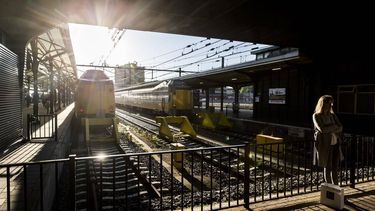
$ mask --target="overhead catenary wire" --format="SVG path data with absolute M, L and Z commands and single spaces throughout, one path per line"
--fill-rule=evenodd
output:
M 199 63 L 200 64 L 207 63 L 213 60 L 217 60 L 217 58 L 210 58 L 217 55 L 218 55 L 218 58 L 223 57 L 233 56 L 233 55 L 245 53 L 253 51 L 250 49 L 238 52 L 233 52 L 229 54 L 219 56 L 220 53 L 226 52 L 232 49 L 239 49 L 240 47 L 241 46 L 245 44 L 246 43 L 240 43 L 240 44 L 233 46 L 230 47 L 219 52 L 216 52 L 215 54 L 208 56 L 207 57 L 194 62 L 182 65 L 175 66 L 167 68 L 166 69 L 182 68 L 183 67 L 191 66 L 191 65 Z M 155 77 L 158 78 L 171 74 L 173 72 L 169 72 L 158 76 Z M 253 43 L 246 46 L 247 47 L 254 45 L 256 45 L 257 44 Z
M 205 48 L 211 45 L 219 42 L 223 40 L 218 40 L 211 43 L 208 43 L 205 45 L 194 50 L 192 49 L 193 50 L 189 52 L 175 57 L 162 62 L 156 65 L 152 66 L 152 68 L 158 67 L 159 66 L 163 64 L 165 64 L 174 60 L 178 58 L 182 57 L 191 53 L 195 51 L 197 51 L 201 49 Z
M 232 43 L 231 41 L 227 41 L 229 42 L 225 43 L 222 45 L 215 47 L 212 48 L 207 51 L 187 57 L 182 58 L 174 61 L 174 62 L 178 62 L 188 59 L 190 59 L 203 56 L 210 52 L 211 51 L 213 51 L 222 47 L 230 43 Z
M 111 38 L 113 44 L 112 45 L 108 52 L 108 53 L 101 55 L 99 59 L 98 64 L 105 64 L 107 60 L 120 41 L 122 37 L 126 31 L 126 29 L 118 29 L 114 28 L 112 31 Z
M 243 45 L 245 43 L 241 43 L 235 46 L 232 46 L 221 51 L 217 52 L 215 52 L 215 53 L 211 55 L 207 55 L 205 58 L 201 59 L 198 60 L 193 62 L 181 65 L 173 66 L 174 67 L 165 68 L 167 69 L 182 68 L 188 66 L 198 63 L 201 63 L 199 62 L 204 61 L 209 58 L 220 54 L 224 52 L 228 51 L 235 48 L 236 47 Z
M 149 61 L 149 60 L 153 60 L 157 58 L 158 58 L 174 53 L 178 51 L 180 51 L 186 48 L 188 48 L 192 46 L 196 45 L 205 41 L 210 40 L 210 38 L 206 38 L 206 39 L 201 40 L 192 44 L 190 44 L 184 47 L 170 51 L 157 56 L 140 61 L 139 62 L 139 63 L 143 63 Z

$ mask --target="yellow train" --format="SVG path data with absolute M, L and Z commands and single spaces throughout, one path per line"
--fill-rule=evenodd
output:
M 113 81 L 109 79 L 107 75 L 103 71 L 99 70 L 88 70 L 79 78 L 78 82 L 75 97 L 75 112 L 77 117 L 80 118 L 84 117 L 89 118 L 98 118 L 115 117 L 115 109 L 114 86 Z
M 168 80 L 162 81 L 151 82 L 135 86 L 120 89 L 115 91 L 115 101 L 118 106 L 126 107 L 136 109 L 151 111 L 155 113 L 159 113 L 171 115 L 191 115 L 193 108 L 193 95 L 192 91 L 183 81 L 177 80 Z

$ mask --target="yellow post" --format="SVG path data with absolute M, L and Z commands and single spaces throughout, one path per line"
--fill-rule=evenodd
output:
M 114 118 L 82 118 L 81 123 L 84 124 L 84 136 L 85 142 L 89 144 L 92 141 L 107 141 L 105 140 L 113 141 L 113 139 L 117 142 L 115 143 L 119 143 L 118 128 L 118 119 Z M 103 137 L 95 136 L 90 136 L 90 127 L 93 126 L 99 126 L 101 125 L 105 126 L 112 125 L 113 125 L 113 132 L 112 137 L 108 137 L 104 136 Z
M 213 113 L 205 113 L 203 112 L 198 114 L 200 119 L 202 119 L 201 125 L 206 128 L 212 129 L 213 130 L 217 128 L 231 128 L 232 126 L 232 125 L 223 113 L 219 112 Z
M 266 135 L 261 134 L 257 134 L 256 139 L 257 144 L 267 144 L 276 143 L 281 143 L 283 142 L 283 138 Z M 271 146 L 273 147 L 267 146 L 266 145 L 264 149 L 269 150 L 270 150 L 274 153 L 277 153 L 278 151 L 283 153 L 284 149 L 284 145 L 280 144 L 279 148 L 278 145 L 279 144 L 275 144 Z M 261 147 L 258 147 L 258 150 L 262 149 Z
M 171 132 L 167 122 L 165 118 L 166 117 L 159 117 L 159 116 L 155 118 L 157 123 L 160 123 L 159 131 L 159 135 L 163 136 L 167 138 L 172 141 L 173 140 L 173 136 Z
M 173 156 L 173 164 L 177 169 L 181 169 L 182 167 L 183 157 L 183 153 L 181 152 L 177 152 L 179 153 L 174 153 Z M 172 143 L 171 145 L 173 150 L 178 150 L 185 149 L 185 146 L 183 144 L 179 143 Z
M 186 116 L 171 116 L 161 117 L 159 116 L 155 118 L 157 123 L 160 123 L 159 132 L 159 134 L 163 136 L 168 138 L 171 141 L 173 141 L 173 135 L 168 125 L 171 124 L 180 124 L 180 132 L 182 132 L 189 135 L 194 138 L 195 138 L 197 134 L 196 133 Z
M 218 119 L 217 125 L 220 127 L 225 128 L 232 128 L 232 125 L 223 113 L 216 113 L 214 114 Z
M 212 120 L 208 114 L 209 113 L 199 113 L 199 118 L 203 119 L 202 120 L 201 125 L 206 128 L 213 129 L 215 129 L 216 128 Z
M 83 120 L 85 125 L 84 124 L 85 130 L 84 132 L 85 136 L 84 134 L 85 141 L 88 145 L 89 144 L 90 138 L 90 133 L 89 124 L 89 120 L 88 118 L 84 118 Z

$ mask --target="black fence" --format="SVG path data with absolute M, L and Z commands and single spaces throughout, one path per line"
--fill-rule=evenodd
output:
M 149 153 L 140 153 L 78 158 L 72 155 L 69 159 L 16 164 L 0 165 L 1 174 L 6 181 L 7 205 L 8 211 L 16 206 L 30 209 L 36 207 L 40 210 L 47 210 L 51 208 L 46 197 L 56 196 L 54 210 L 93 209 L 110 209 L 127 210 L 131 209 L 150 210 L 192 209 L 208 210 L 242 206 L 248 207 L 251 203 L 311 192 L 318 191 L 323 179 L 322 169 L 313 164 L 313 142 L 284 142 L 272 144 L 253 144 L 157 152 Z M 345 159 L 340 163 L 339 176 L 340 185 L 347 185 L 374 180 L 375 173 L 374 168 L 375 137 L 351 136 L 346 136 L 341 146 Z M 12 183 L 20 184 L 19 188 L 12 189 Z M 148 181 L 152 186 L 146 188 L 143 181 Z M 37 202 L 38 206 L 30 205 Z M 156 188 L 150 192 L 150 187 Z M 144 178 L 141 183 L 140 177 Z
M 55 141 L 57 141 L 57 114 L 53 114 L 39 115 L 36 116 L 28 113 L 27 118 L 27 140 L 40 139 L 47 139 L 54 138 Z

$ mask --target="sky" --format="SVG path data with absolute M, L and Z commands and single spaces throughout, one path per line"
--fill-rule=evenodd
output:
M 213 69 L 221 66 L 221 57 L 225 55 L 225 66 L 242 62 L 253 60 L 255 56 L 250 53 L 251 49 L 263 47 L 265 45 L 258 45 L 251 43 L 216 39 L 210 38 L 161 33 L 131 30 L 124 30 L 121 38 L 114 47 L 114 41 L 110 38 L 117 30 L 104 27 L 77 24 L 69 24 L 71 39 L 76 62 L 77 65 L 103 65 L 103 58 L 107 58 L 105 62 L 108 66 L 114 66 L 137 62 L 138 66 L 143 66 L 146 68 L 176 70 L 180 68 L 185 71 L 194 71 L 198 72 Z M 151 71 L 145 71 L 146 81 L 155 80 L 160 80 L 172 77 L 176 77 L 178 73 L 154 72 L 151 79 Z M 87 67 L 77 67 L 78 71 L 78 76 L 80 76 Z M 113 78 L 113 69 L 106 69 L 106 74 Z

